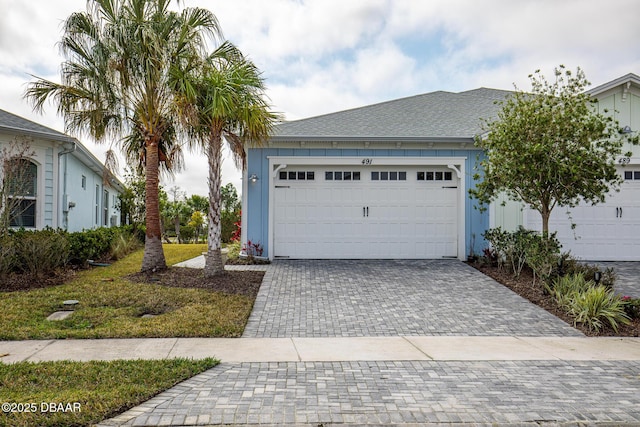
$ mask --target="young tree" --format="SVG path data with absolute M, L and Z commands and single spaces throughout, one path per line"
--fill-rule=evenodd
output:
M 141 271 L 163 270 L 166 265 L 161 239 L 161 227 L 159 203 L 159 172 L 162 165 L 168 169 L 173 167 L 172 154 L 176 153 L 180 111 L 176 104 L 176 88 L 183 86 L 180 79 L 187 70 L 204 60 L 207 40 L 221 35 L 216 17 L 208 10 L 200 8 L 185 8 L 180 13 L 169 10 L 170 0 L 87 0 L 87 11 L 72 14 L 64 23 L 64 33 L 60 46 L 66 59 L 61 66 L 62 84 L 39 78 L 28 86 L 26 96 L 32 100 L 36 109 L 42 109 L 46 100 L 53 99 L 64 118 L 67 131 L 87 133 L 98 141 L 114 138 L 128 158 L 136 156 L 144 166 L 146 202 L 146 232 L 145 247 Z
M 622 180 L 615 168 L 615 158 L 621 154 L 623 139 L 617 122 L 610 116 L 597 113 L 592 105 L 593 99 L 584 91 L 589 83 L 580 67 L 575 74 L 561 66 L 555 69 L 554 80 L 550 82 L 538 71 L 529 76 L 532 86 L 531 94 L 517 90 L 514 94 L 501 103 L 502 107 L 497 119 L 486 124 L 486 136 L 477 138 L 477 146 L 485 150 L 486 158 L 479 163 L 484 176 L 474 189 L 470 189 L 471 196 L 477 198 L 482 209 L 504 191 L 510 199 L 523 202 L 540 213 L 542 219 L 543 235 L 548 236 L 550 214 L 556 206 L 574 207 L 582 200 L 594 204 L 604 201 L 607 192 L 618 188 Z M 482 174 L 476 173 L 473 177 L 478 181 Z
M 204 272 L 207 277 L 215 276 L 224 272 L 221 254 L 221 179 L 222 145 L 225 140 L 238 166 L 244 168 L 246 155 L 245 144 L 261 144 L 269 135 L 280 116 L 270 110 L 265 94 L 264 80 L 256 66 L 242 55 L 240 51 L 230 43 L 225 42 L 210 55 L 202 71 L 195 74 L 191 84 L 192 92 L 184 92 L 184 102 L 195 111 L 196 120 L 192 122 L 193 132 L 208 158 L 209 170 L 208 246 Z

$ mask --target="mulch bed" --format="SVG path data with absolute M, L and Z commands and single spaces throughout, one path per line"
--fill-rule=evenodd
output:
M 127 276 L 127 279 L 136 282 L 149 283 L 172 287 L 185 288 L 193 288 L 204 289 L 226 293 L 253 296 L 257 295 L 259 289 L 265 272 L 263 271 L 226 271 L 220 275 L 210 278 L 205 278 L 203 269 L 199 269 L 180 267 L 171 267 L 163 271 L 150 274 L 144 273 L 137 273 Z
M 29 274 L 20 274 L 14 273 L 4 277 L 0 277 L 0 292 L 27 291 L 33 289 L 43 288 L 60 285 L 73 279 L 77 271 L 78 270 L 70 268 L 59 270 L 52 275 L 41 276 L 37 278 Z
M 477 262 L 468 264 L 510 289 L 514 292 L 569 324 L 573 326 L 573 319 L 561 309 L 558 306 L 551 296 L 544 293 L 543 288 L 540 283 L 533 284 L 533 275 L 530 269 L 524 269 L 520 276 L 516 278 L 510 273 L 502 269 L 482 263 Z M 629 325 L 620 325 L 617 333 L 610 327 L 603 328 L 600 332 L 591 331 L 579 323 L 575 327 L 588 336 L 608 336 L 631 337 L 640 337 L 640 319 L 633 319 Z

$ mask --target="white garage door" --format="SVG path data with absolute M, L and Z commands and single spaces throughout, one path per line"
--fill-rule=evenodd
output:
M 452 170 L 438 166 L 408 167 L 361 167 L 293 166 L 279 171 L 275 179 L 274 210 L 274 257 L 327 259 L 331 258 L 360 259 L 421 258 L 457 257 L 458 203 L 458 178 Z
M 563 251 L 571 251 L 572 255 L 585 260 L 602 261 L 635 261 L 640 260 L 640 169 L 629 167 L 620 170 L 625 179 L 619 192 L 614 192 L 607 197 L 605 202 L 594 206 L 583 204 L 569 210 L 571 215 L 567 215 L 567 209 L 560 207 L 555 208 L 550 219 L 550 231 L 558 231 L 558 237 L 563 246 Z M 537 230 L 541 230 L 541 222 L 539 214 L 535 211 L 528 210 L 527 215 L 527 227 Z M 576 224 L 575 229 L 571 229 L 571 223 Z

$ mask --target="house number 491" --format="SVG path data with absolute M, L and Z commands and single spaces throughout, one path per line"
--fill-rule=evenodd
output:
M 369 158 L 364 158 L 361 163 L 364 165 L 371 165 L 373 159 Z

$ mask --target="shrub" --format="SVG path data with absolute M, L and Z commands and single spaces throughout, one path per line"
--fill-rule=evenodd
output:
M 120 232 L 119 229 L 114 227 L 110 228 L 103 227 L 100 228 L 69 233 L 68 237 L 70 249 L 70 262 L 76 264 L 85 264 L 90 259 L 105 259 L 110 253 L 112 243 Z
M 570 310 L 572 301 L 577 294 L 585 292 L 595 284 L 590 281 L 586 281 L 584 276 L 581 274 L 572 274 L 556 278 L 551 285 L 545 284 L 547 290 L 557 303 L 561 307 L 567 311 Z
M 624 305 L 625 312 L 630 319 L 640 319 L 640 298 L 633 298 L 629 296 L 623 296 L 621 299 Z
M 114 239 L 111 244 L 110 253 L 110 257 L 115 260 L 122 259 L 127 255 L 141 247 L 141 242 L 135 235 L 130 233 L 127 231 L 121 231 Z
M 50 274 L 67 263 L 69 256 L 69 245 L 66 234 L 63 232 L 48 229 L 36 231 L 26 231 L 22 230 L 13 234 L 16 262 L 16 269 L 39 278 L 42 274 Z
M 228 244 L 226 247 L 228 249 L 227 256 L 229 260 L 235 260 L 239 258 L 239 256 L 241 249 L 241 245 L 239 239 Z
M 603 327 L 606 321 L 617 333 L 619 324 L 629 324 L 629 318 L 625 312 L 625 305 L 621 298 L 615 294 L 605 286 L 599 285 L 600 286 L 590 287 L 584 292 L 575 294 L 570 305 L 570 313 L 574 318 L 574 324 L 581 323 L 587 326 L 591 330 L 599 331 Z
M 545 237 L 534 232 L 528 232 L 524 238 L 523 247 L 524 247 L 526 263 L 532 270 L 534 274 L 534 282 L 536 276 L 540 277 L 544 282 L 548 282 L 558 265 L 558 259 L 560 255 L 560 249 L 561 245 L 554 233 L 545 238 Z
M 236 235 L 241 218 L 241 210 L 229 211 L 223 210 L 221 214 L 221 241 L 224 243 L 228 243 L 232 241 Z
M 13 243 L 13 239 L 8 236 L 0 238 L 0 277 L 4 276 L 14 271 L 17 263 L 14 244 Z

